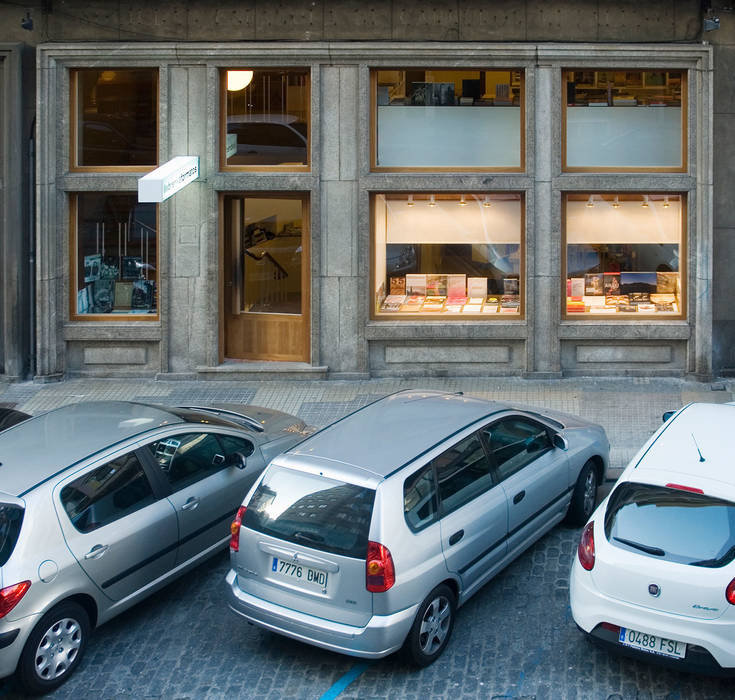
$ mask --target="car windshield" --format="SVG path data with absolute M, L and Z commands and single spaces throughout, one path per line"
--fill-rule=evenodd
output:
M 356 558 L 365 558 L 367 550 L 369 529 L 375 492 L 363 487 L 315 475 L 271 465 L 248 504 L 243 523 L 245 527 L 288 541 L 324 551 Z
M 735 559 L 735 504 L 722 499 L 674 488 L 627 482 L 620 485 L 611 495 L 605 515 L 605 534 L 611 544 L 657 558 L 695 566 L 710 567 L 723 567 Z
M 0 567 L 5 565 L 10 557 L 16 544 L 21 527 L 24 512 L 22 508 L 9 504 L 0 503 Z

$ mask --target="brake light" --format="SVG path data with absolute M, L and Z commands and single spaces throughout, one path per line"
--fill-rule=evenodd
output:
M 726 589 L 725 595 L 727 600 L 730 604 L 735 605 L 735 579 L 733 579 L 728 585 Z
M 31 581 L 26 581 L 4 588 L 0 592 L 0 618 L 5 617 L 20 601 L 31 586 Z
M 235 552 L 239 551 L 239 536 L 243 517 L 246 511 L 246 506 L 240 506 L 230 527 L 231 536 L 229 545 L 231 551 Z
M 395 570 L 391 554 L 386 546 L 369 540 L 366 561 L 366 587 L 369 592 L 384 592 L 391 588 L 395 582 Z
M 666 486 L 668 488 L 676 489 L 688 492 L 700 494 L 704 494 L 703 490 L 695 487 L 691 487 L 679 484 L 671 483 L 667 483 Z
M 594 521 L 587 524 L 582 534 L 578 547 L 578 556 L 580 563 L 585 570 L 590 571 L 594 567 L 595 561 L 594 530 Z

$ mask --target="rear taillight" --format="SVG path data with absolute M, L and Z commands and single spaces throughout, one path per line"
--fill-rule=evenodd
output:
M 231 524 L 230 528 L 231 534 L 230 542 L 229 546 L 231 551 L 235 552 L 239 551 L 239 536 L 243 518 L 246 511 L 246 506 L 239 506 L 238 510 L 235 518 Z
M 587 524 L 582 534 L 578 547 L 578 556 L 580 563 L 585 570 L 590 571 L 594 567 L 595 561 L 594 530 L 594 521 Z
M 20 601 L 31 586 L 31 581 L 26 581 L 4 588 L 0 590 L 0 618 L 5 617 Z
M 366 562 L 366 587 L 369 592 L 384 592 L 391 588 L 395 582 L 395 570 L 391 554 L 387 547 L 379 543 L 369 541 Z
M 725 595 L 727 600 L 730 604 L 735 605 L 735 578 L 729 584 L 726 589 Z

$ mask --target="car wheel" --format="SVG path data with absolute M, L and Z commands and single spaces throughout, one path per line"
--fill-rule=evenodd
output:
M 456 602 L 454 594 L 448 586 L 443 584 L 436 587 L 426 598 L 419 607 L 414 623 L 406 641 L 405 650 L 410 660 L 416 665 L 423 667 L 430 665 L 440 656 L 449 640 L 454 622 Z
M 574 488 L 566 519 L 568 523 L 577 526 L 581 526 L 585 524 L 594 510 L 596 501 L 597 485 L 597 473 L 594 465 L 592 461 L 588 461 L 581 470 Z
M 88 615 L 82 606 L 69 600 L 58 605 L 43 616 L 31 633 L 25 645 L 18 664 L 18 679 L 22 687 L 28 692 L 34 694 L 45 694 L 55 689 L 68 679 L 82 658 L 90 631 L 90 624 Z

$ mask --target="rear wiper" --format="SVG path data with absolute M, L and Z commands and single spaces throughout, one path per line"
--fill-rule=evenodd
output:
M 716 568 L 727 564 L 735 558 L 735 546 L 732 546 L 722 557 L 698 561 L 690 562 L 690 565 L 696 566 Z
M 320 543 L 324 541 L 324 538 L 316 534 L 302 531 L 298 531 L 293 534 L 293 538 L 309 542 L 313 542 Z
M 616 537 L 612 537 L 617 541 L 629 546 L 640 550 L 652 555 L 659 556 L 664 556 L 666 552 L 662 549 L 657 547 L 647 545 L 622 538 Z

